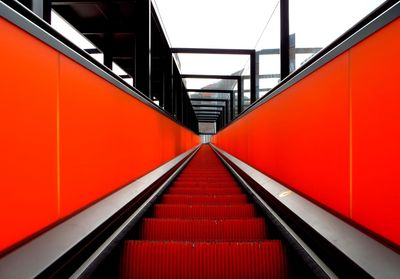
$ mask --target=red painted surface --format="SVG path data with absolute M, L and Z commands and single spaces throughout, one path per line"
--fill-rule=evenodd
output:
M 212 140 L 214 144 L 305 196 L 370 230 L 398 245 L 400 244 L 400 222 L 398 216 L 400 195 L 399 180 L 400 134 L 399 129 L 400 111 L 398 107 L 400 101 L 398 75 L 400 40 L 397 35 L 400 30 L 400 20 L 398 19 L 322 67 L 217 134 Z
M 348 190 L 349 151 L 348 147 L 349 129 L 348 89 L 346 85 L 348 80 L 348 58 L 346 53 L 336 59 L 285 91 L 251 113 L 222 131 L 213 139 L 216 145 L 242 160 L 249 163 L 259 170 L 304 194 L 334 208 L 344 215 L 349 216 Z
M 2 158 L 0 168 L 0 225 L 2 229 L 0 240 L 0 252 L 55 223 L 62 218 L 76 212 L 143 175 L 199 143 L 199 137 L 153 109 L 142 103 L 8 22 L 0 18 L 0 58 L 2 62 L 0 72 L 2 79 L 0 86 L 0 116 L 1 122 L 0 153 Z
M 385 237 L 400 245 L 400 220 L 399 216 L 400 208 L 400 165 L 399 161 L 400 153 L 400 90 L 399 73 L 400 57 L 399 53 L 400 47 L 400 37 L 393 34 L 400 34 L 400 19 L 398 19 L 376 34 L 354 47 L 351 51 L 351 78 L 353 133 L 352 137 L 353 157 L 353 219 L 359 223 L 364 225 Z
M 0 223 L 1 230 L 0 239 L 0 251 L 30 234 L 55 221 L 58 216 L 57 210 L 56 167 L 56 101 L 58 53 L 50 49 L 34 38 L 28 36 L 17 28 L 0 18 L 0 59 L 1 63 L 0 102 Z

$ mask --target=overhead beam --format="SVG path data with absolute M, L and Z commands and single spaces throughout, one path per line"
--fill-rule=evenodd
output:
M 191 101 L 205 101 L 220 102 L 228 102 L 231 100 L 227 99 L 219 99 L 203 98 L 190 98 Z
M 208 107 L 215 108 L 213 107 L 218 108 L 225 108 L 225 105 L 210 105 L 206 104 L 194 105 L 192 104 L 193 107 Z
M 216 89 L 187 89 L 187 92 L 191 92 L 206 93 L 226 93 L 228 94 L 233 92 L 235 90 L 231 90 L 221 89 L 222 90 Z
M 249 49 L 225 49 L 205 48 L 173 48 L 170 50 L 174 53 L 198 54 L 218 54 L 237 55 L 249 55 L 255 50 Z
M 184 74 L 180 76 L 183 78 L 187 78 L 204 79 L 224 79 L 233 80 L 237 80 L 242 76 L 234 75 L 218 75 L 194 74 Z

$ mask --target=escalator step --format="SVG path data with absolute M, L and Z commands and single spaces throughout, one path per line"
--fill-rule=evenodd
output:
M 243 194 L 229 195 L 176 195 L 166 194 L 162 196 L 162 203 L 167 204 L 193 204 L 212 205 L 216 205 L 221 204 L 225 205 L 236 204 L 243 204 L 248 202 L 247 196 Z
M 195 218 L 222 219 L 232 219 L 247 218 L 251 218 L 256 216 L 256 212 L 255 207 L 251 204 L 246 204 L 227 206 L 215 206 L 193 205 L 175 205 L 157 204 L 154 206 L 153 217 L 156 218 L 178 218 L 182 219 L 186 218 L 197 219 Z
M 196 187 L 192 188 L 188 187 L 171 187 L 168 192 L 168 194 L 192 195 L 220 195 L 241 194 L 242 192 L 240 188 L 238 187 L 204 187 L 200 188 Z
M 273 279 L 287 278 L 287 260 L 282 245 L 280 241 L 247 242 L 236 243 L 232 242 L 228 243 L 205 243 L 171 242 L 133 241 L 126 241 L 124 246 L 123 255 L 122 271 L 121 272 L 122 278 L 184 278 L 203 279 L 208 278 L 212 279 L 245 278 L 268 278 Z
M 233 181 L 225 182 L 211 182 L 191 181 L 174 181 L 171 187 L 191 187 L 189 188 L 198 187 L 238 187 L 238 186 L 237 182 Z
M 214 242 L 221 241 L 258 241 L 266 239 L 267 235 L 266 225 L 264 219 L 260 218 L 238 219 L 213 220 L 209 219 L 172 219 L 146 218 L 143 221 L 140 232 L 140 238 L 144 240 L 158 240 L 181 241 L 210 241 Z

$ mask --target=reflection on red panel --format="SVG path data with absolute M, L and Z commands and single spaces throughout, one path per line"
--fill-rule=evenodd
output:
M 398 245 L 400 244 L 400 219 L 398 218 L 400 193 L 399 165 L 400 149 L 399 114 L 400 88 L 398 77 L 400 38 L 393 35 L 400 33 L 400 18 L 393 22 L 343 54 L 237 121 L 211 139 L 216 145 L 268 175 L 285 184 L 306 196 Z
M 1 77 L 0 88 L 0 158 L 0 226 L 1 230 L 0 245 L 0 251 L 57 219 L 56 156 L 56 133 L 57 69 L 58 53 L 50 49 L 21 30 L 0 18 L 0 58 L 1 64 L 0 73 Z
M 399 216 L 400 208 L 400 165 L 399 161 L 400 149 L 400 131 L 399 127 L 400 113 L 399 107 L 400 99 L 399 67 L 400 63 L 400 37 L 393 34 L 400 34 L 400 19 L 398 19 L 383 30 L 354 47 L 351 51 L 351 59 L 353 118 L 353 216 L 356 221 L 367 226 L 387 238 L 400 245 L 400 220 Z
M 0 116 L 1 122 L 0 153 L 2 158 L 0 172 L 1 185 L 0 190 L 0 225 L 2 232 L 0 239 L 0 252 L 53 224 L 60 219 L 80 210 L 200 143 L 198 136 L 94 74 L 8 22 L 0 18 L 0 58 L 2 62 L 0 72 L 2 80 L 0 84 Z

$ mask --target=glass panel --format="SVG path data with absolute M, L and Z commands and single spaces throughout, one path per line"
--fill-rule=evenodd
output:
M 257 88 L 256 93 L 258 98 L 264 95 L 280 81 L 280 14 L 279 1 L 277 1 L 273 10 L 270 15 L 256 46 L 257 65 L 258 69 L 257 82 Z
M 296 0 L 290 2 L 289 7 L 290 25 L 289 23 L 291 38 L 290 42 L 291 52 L 291 71 L 299 67 L 303 64 L 322 48 L 326 46 L 333 41 L 350 28 L 374 9 L 384 2 L 384 0 L 354 0 L 350 1 L 346 0 L 325 1 L 317 0 Z
M 226 102 L 212 101 L 214 102 L 210 101 L 193 101 L 192 99 L 191 103 L 194 105 L 200 105 L 202 104 L 213 105 L 211 104 L 216 105 L 223 105 L 224 107 L 225 103 Z
M 199 74 L 222 75 L 231 75 L 236 73 L 241 70 L 243 66 L 248 58 L 246 55 L 239 55 L 217 54 L 178 54 L 179 60 L 181 64 L 180 68 L 182 73 L 187 74 Z
M 185 78 L 184 80 L 187 89 L 202 89 L 223 90 L 230 90 L 236 85 L 237 81 L 235 80 L 229 80 L 223 79 L 225 80 L 212 79 L 192 78 Z
M 218 111 L 222 111 L 222 108 L 220 107 L 196 107 L 198 106 L 194 107 L 195 111 L 198 110 L 205 110 Z
M 199 121 L 199 132 L 203 134 L 214 134 L 216 131 L 216 127 L 215 123 L 207 123 Z
M 225 99 L 229 100 L 230 98 L 230 94 L 228 93 L 218 93 L 200 92 L 188 92 L 190 98 L 195 98 L 212 99 Z
M 200 1 L 194 0 L 153 0 L 168 34 L 172 47 L 179 47 L 218 48 L 234 48 L 253 49 L 262 27 L 265 23 L 265 16 L 272 12 L 274 1 L 258 0 L 237 1 L 227 0 L 204 0 Z

